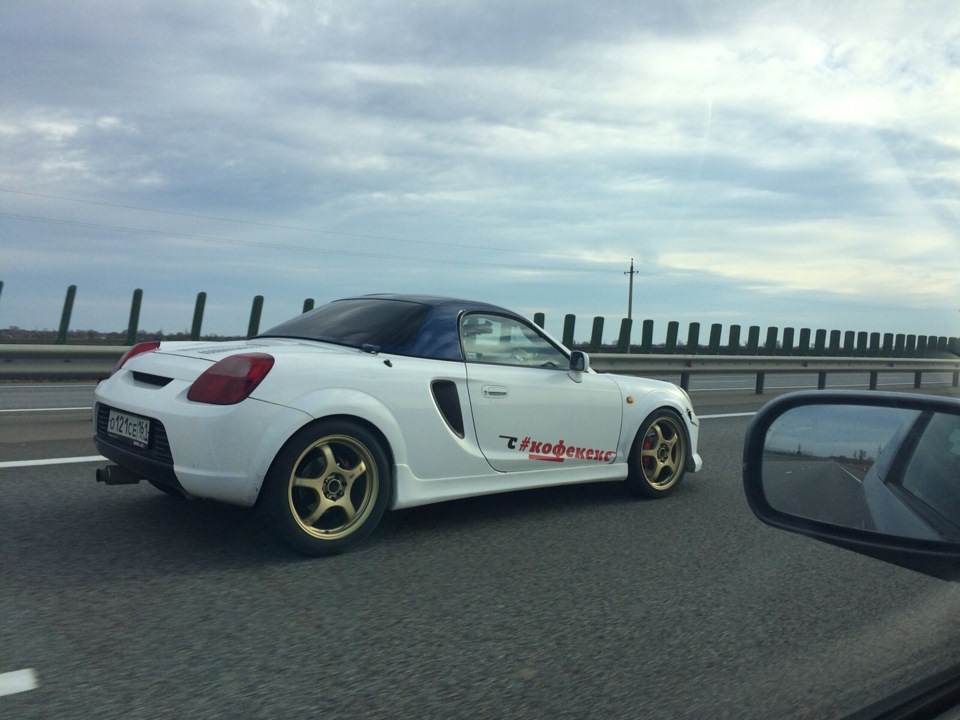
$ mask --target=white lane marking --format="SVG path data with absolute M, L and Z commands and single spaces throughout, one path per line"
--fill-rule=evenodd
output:
M 47 412 L 85 411 L 92 411 L 92 407 L 58 407 L 54 408 L 35 408 L 13 409 L 0 409 L 0 413 L 24 413 Z
M 38 688 L 38 683 L 36 673 L 31 669 L 17 671 L 4 673 L 0 673 L 0 696 L 10 695 L 17 693 L 29 691 Z
M 0 386 L 0 392 L 5 390 L 12 391 L 18 391 L 26 389 L 60 390 L 65 389 L 69 390 L 76 389 L 85 389 L 98 387 L 96 384 L 81 384 L 65 383 L 61 384 L 57 383 L 47 384 L 24 384 L 12 383 Z
M 10 461 L 0 462 L 0 469 L 31 467 L 94 462 L 102 462 L 107 460 L 105 457 L 97 455 L 95 456 L 46 459 L 36 460 Z
M 707 419 L 721 419 L 728 418 L 747 417 L 751 417 L 757 414 L 756 412 L 745 412 L 743 413 L 713 414 L 711 415 L 698 415 L 698 418 L 702 420 Z
M 840 468 L 839 469 L 850 477 L 854 479 L 858 484 L 862 485 L 862 480 L 845 468 L 839 465 L 836 466 Z

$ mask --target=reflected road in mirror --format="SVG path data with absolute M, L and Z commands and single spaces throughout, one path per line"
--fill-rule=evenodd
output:
M 864 405 L 819 404 L 789 409 L 772 423 L 765 436 L 762 472 L 764 494 L 771 507 L 783 513 L 844 527 L 867 530 L 905 538 L 960 541 L 960 416 L 946 413 Z

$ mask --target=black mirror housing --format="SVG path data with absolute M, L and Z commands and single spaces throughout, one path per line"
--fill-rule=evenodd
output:
M 749 507 L 760 520 L 770 526 L 792 532 L 941 579 L 960 581 L 960 536 L 952 531 L 915 536 L 904 521 L 909 512 L 900 509 L 901 521 L 891 522 L 878 514 L 879 521 L 854 522 L 837 513 L 836 500 L 822 491 L 829 486 L 828 474 L 852 478 L 846 484 L 863 492 L 863 508 L 877 501 L 868 495 L 869 486 L 890 489 L 889 497 L 899 497 L 925 508 L 928 515 L 937 515 L 936 502 L 928 496 L 924 504 L 911 497 L 896 480 L 923 447 L 922 439 L 935 418 L 960 428 L 960 400 L 934 396 L 877 392 L 803 391 L 776 398 L 763 407 L 754 418 L 746 434 L 743 453 L 743 484 Z M 960 493 L 960 478 L 952 474 L 960 440 L 955 430 L 945 441 L 940 437 L 937 447 L 950 457 L 943 481 L 937 486 L 948 501 Z M 870 447 L 861 441 L 864 427 L 871 429 L 878 418 L 905 418 L 902 429 Z M 865 451 L 848 451 L 826 431 L 833 429 L 840 439 L 853 437 L 873 455 L 864 461 Z M 926 461 L 917 463 L 927 478 L 933 465 Z M 944 519 L 940 527 L 951 525 Z

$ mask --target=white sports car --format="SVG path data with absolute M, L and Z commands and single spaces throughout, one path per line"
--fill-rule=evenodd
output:
M 108 484 L 128 484 L 144 479 L 167 492 L 260 508 L 272 529 L 297 550 L 314 556 L 336 553 L 370 533 L 386 510 L 484 494 L 570 483 L 617 480 L 635 495 L 660 498 L 674 491 L 686 471 L 699 471 L 698 421 L 687 394 L 673 383 L 593 372 L 586 353 L 568 351 L 541 329 L 513 312 L 488 304 L 435 297 L 374 295 L 336 301 L 290 320 L 250 340 L 237 342 L 150 342 L 134 346 L 96 390 L 95 441 L 100 452 L 115 464 L 97 471 L 97 479 Z

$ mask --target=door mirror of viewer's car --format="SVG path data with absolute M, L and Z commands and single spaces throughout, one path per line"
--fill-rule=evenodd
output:
M 960 399 L 891 393 L 810 391 L 781 396 L 762 408 L 747 431 L 743 457 L 743 485 L 751 510 L 765 523 L 943 579 L 960 581 Z

